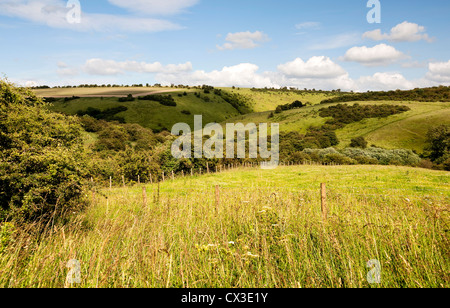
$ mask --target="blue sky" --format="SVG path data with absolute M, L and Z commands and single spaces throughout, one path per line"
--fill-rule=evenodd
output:
M 450 84 L 450 57 L 449 22 L 450 2 L 446 0 L 415 1 L 395 0 L 381 0 L 381 23 L 369 23 L 366 16 L 369 11 L 366 0 L 318 0 L 314 1 L 292 0 L 97 0 L 79 0 L 81 11 L 79 23 L 70 23 L 66 14 L 75 10 L 67 7 L 67 0 L 0 0 L 0 73 L 14 82 L 24 85 L 74 85 L 82 83 L 115 84 L 151 83 L 254 87 L 289 87 L 364 91 L 371 90 L 405 89 Z

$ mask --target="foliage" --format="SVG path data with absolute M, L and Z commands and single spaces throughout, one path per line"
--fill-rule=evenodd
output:
M 427 135 L 428 139 L 428 145 L 426 149 L 428 153 L 428 157 L 433 161 L 435 161 L 441 158 L 450 153 L 450 125 L 441 125 L 430 129 Z
M 352 139 L 350 145 L 350 147 L 355 148 L 360 148 L 364 149 L 367 148 L 368 144 L 364 137 L 360 136 Z
M 352 106 L 345 104 L 340 104 L 326 108 L 320 109 L 319 115 L 324 118 L 328 117 L 332 117 L 332 120 L 327 121 L 327 124 L 336 125 L 342 127 L 346 124 L 357 122 L 367 118 L 384 118 L 396 114 L 402 113 L 410 110 L 410 108 L 406 106 L 392 105 L 387 104 L 379 105 L 363 105 L 355 104 Z
M 128 94 L 127 97 L 122 97 L 117 100 L 120 102 L 130 102 L 135 101 L 135 99 L 132 94 Z
M 356 101 L 408 101 L 431 102 L 450 102 L 450 87 L 440 86 L 439 87 L 425 88 L 403 91 L 398 90 L 394 91 L 382 91 L 359 93 L 347 94 L 328 99 L 322 101 L 321 104 L 338 103 Z
M 43 101 L 27 90 L 15 88 L 12 84 L 5 81 L 0 81 L 0 207 L 2 211 L 0 220 L 11 219 L 27 221 L 36 220 L 47 221 L 52 218 L 57 218 L 74 209 L 78 209 L 84 204 L 83 197 L 84 179 L 86 175 L 86 162 L 82 142 L 82 129 L 77 119 L 48 111 Z
M 118 107 L 109 108 L 102 111 L 102 110 L 96 108 L 90 107 L 88 107 L 85 112 L 81 110 L 77 112 L 77 115 L 81 117 L 85 115 L 89 115 L 89 116 L 98 120 L 112 121 L 116 121 L 121 123 L 125 123 L 125 119 L 122 117 L 118 117 L 117 114 L 128 110 L 128 108 L 124 106 L 116 106 Z
M 138 99 L 141 100 L 146 100 L 159 102 L 160 104 L 164 106 L 175 107 L 177 106 L 177 104 L 174 99 L 171 95 L 148 95 L 146 96 L 139 96 Z
M 301 102 L 297 100 L 296 101 L 290 104 L 280 105 L 276 108 L 275 113 L 280 113 L 283 111 L 285 111 L 300 108 L 307 106 Z
M 236 93 L 234 93 L 220 89 L 214 89 L 214 94 L 218 95 L 219 96 L 225 101 L 234 107 L 240 114 L 244 114 L 251 113 L 253 109 L 252 104 L 253 106 L 253 103 L 251 99 L 243 95 Z

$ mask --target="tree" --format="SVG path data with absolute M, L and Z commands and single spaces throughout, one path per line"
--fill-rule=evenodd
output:
M 448 155 L 450 151 L 450 125 L 440 125 L 429 130 L 427 136 L 428 140 L 428 144 L 426 148 L 426 152 L 428 157 L 433 161 L 435 161 L 443 157 L 447 154 Z
M 351 139 L 351 142 L 350 147 L 357 148 L 367 149 L 368 143 L 365 139 L 365 138 L 361 136 L 362 137 L 357 137 L 353 139 Z

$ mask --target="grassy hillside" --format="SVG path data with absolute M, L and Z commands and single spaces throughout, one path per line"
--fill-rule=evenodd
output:
M 67 102 L 60 99 L 54 103 L 53 110 L 71 114 L 89 107 L 104 109 L 120 106 L 126 106 L 128 110 L 117 115 L 125 119 L 127 123 L 137 123 L 143 126 L 158 131 L 164 128 L 169 129 L 176 123 L 183 122 L 193 125 L 193 115 L 202 113 L 204 123 L 221 122 L 265 123 L 269 122 L 280 123 L 282 132 L 296 131 L 303 134 L 312 126 L 321 127 L 328 119 L 319 116 L 319 109 L 338 103 L 319 105 L 322 100 L 346 97 L 345 93 L 327 92 L 269 90 L 237 88 L 222 88 L 224 90 L 241 95 L 249 99 L 253 104 L 254 113 L 242 115 L 221 97 L 213 93 L 205 94 L 199 89 L 185 89 L 128 87 L 130 88 L 71 88 L 34 90 L 41 96 L 81 96 L 104 95 L 104 97 L 85 97 Z M 364 105 L 389 104 L 406 105 L 412 109 L 408 112 L 380 119 L 366 119 L 360 122 L 350 124 L 336 131 L 337 136 L 341 142 L 339 147 L 345 147 L 349 145 L 352 138 L 363 136 L 371 144 L 391 149 L 396 148 L 404 148 L 422 152 L 425 144 L 426 134 L 430 127 L 441 124 L 450 124 L 450 103 L 431 102 L 378 101 L 356 101 L 347 104 L 358 103 Z M 177 107 L 167 107 L 151 101 L 139 101 L 119 103 L 116 97 L 108 96 L 124 96 L 128 94 L 143 95 L 150 91 L 157 92 L 174 91 L 163 94 L 171 94 L 177 103 Z M 269 119 L 269 115 L 277 106 L 291 103 L 296 100 L 311 104 L 307 107 L 282 112 Z M 185 91 L 189 94 L 186 96 L 178 96 Z M 396 100 L 402 92 L 396 91 Z M 193 93 L 201 93 L 201 97 L 196 97 Z M 411 96 L 415 92 L 404 92 Z M 360 95 L 372 95 L 372 92 Z
M 401 167 L 361 166 L 324 167 L 318 166 L 290 166 L 274 170 L 246 169 L 201 177 L 181 178 L 163 183 L 158 190 L 157 185 L 146 185 L 146 203 L 143 198 L 143 185 L 126 188 L 100 189 L 85 213 L 73 213 L 70 224 L 54 226 L 37 241 L 27 234 L 18 232 L 0 255 L 0 287 L 144 287 L 237 288 L 360 287 L 450 287 L 450 269 L 448 227 L 450 223 L 449 208 L 450 198 L 449 173 Z M 381 266 L 381 284 L 368 284 L 368 260 L 378 260 Z M 69 284 L 67 262 L 74 259 L 80 262 L 80 284 Z M 319 186 L 322 182 L 327 183 L 328 220 L 322 220 Z M 220 185 L 219 204 L 215 201 L 214 185 Z
M 263 90 L 254 90 L 246 88 L 237 88 L 233 89 L 229 88 L 225 88 L 226 90 L 246 96 L 250 98 L 255 102 L 254 111 L 257 112 L 271 111 L 275 110 L 277 106 L 291 103 L 298 100 L 304 103 L 308 103 L 313 105 L 318 104 L 323 100 L 335 97 L 336 94 L 329 92 L 323 92 L 301 91 L 298 93 L 295 91 Z
M 339 147 L 345 147 L 349 145 L 352 138 L 361 136 L 365 137 L 369 144 L 373 144 L 390 149 L 399 148 L 403 148 L 410 149 L 422 152 L 425 145 L 427 131 L 432 127 L 441 124 L 450 124 L 450 103 L 399 102 L 381 101 L 374 101 L 370 102 L 353 102 L 348 104 L 352 105 L 355 103 L 362 105 L 374 105 L 391 104 L 408 106 L 411 110 L 407 112 L 383 118 L 364 119 L 363 121 L 346 125 L 345 127 L 336 131 L 337 136 L 341 142 Z M 286 132 L 293 131 L 297 131 L 304 134 L 310 126 L 320 126 L 324 125 L 328 118 L 323 118 L 319 116 L 319 109 L 336 104 L 329 104 L 327 105 L 317 105 L 286 111 L 279 114 L 275 114 L 273 118 L 269 118 L 270 112 L 264 112 L 245 115 L 241 115 L 229 121 L 247 123 L 280 123 L 280 130 Z
M 175 107 L 164 106 L 154 101 L 136 100 L 132 102 L 119 102 L 117 97 L 108 97 L 100 98 L 84 97 L 66 102 L 61 98 L 52 103 L 52 110 L 69 114 L 74 115 L 80 110 L 85 110 L 90 107 L 103 110 L 120 106 L 124 106 L 129 109 L 116 115 L 124 118 L 127 123 L 137 123 L 144 127 L 156 130 L 160 130 L 164 128 L 170 130 L 174 124 L 182 122 L 187 123 L 193 126 L 194 115 L 202 114 L 204 123 L 221 122 L 229 118 L 240 114 L 235 108 L 218 96 L 213 94 L 205 94 L 200 91 L 196 92 L 201 93 L 200 98 L 194 95 L 194 92 L 187 92 L 186 96 L 182 95 L 178 97 L 179 92 L 171 92 L 163 94 L 165 95 L 172 95 L 176 102 L 177 106 Z M 181 111 L 187 111 L 191 114 L 186 114 Z

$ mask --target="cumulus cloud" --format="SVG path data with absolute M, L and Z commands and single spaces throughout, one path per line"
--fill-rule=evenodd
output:
M 170 84 L 174 83 L 179 84 L 186 84 L 195 85 L 208 84 L 225 87 L 229 86 L 250 87 L 279 87 L 279 85 L 275 84 L 267 74 L 268 73 L 258 73 L 259 68 L 257 65 L 249 63 L 242 63 L 234 66 L 227 66 L 219 70 L 214 70 L 210 72 L 199 70 L 189 73 L 176 74 L 166 73 L 161 73 L 156 76 L 156 79 L 163 84 Z
M 425 27 L 417 24 L 406 21 L 400 24 L 399 24 L 391 29 L 390 33 L 382 33 L 380 29 L 375 30 L 367 32 L 363 34 L 363 38 L 365 38 L 377 41 L 386 40 L 393 42 L 412 42 L 422 40 L 430 42 L 434 40 L 424 31 L 426 31 Z
M 371 76 L 364 76 L 359 78 L 356 82 L 358 88 L 365 90 L 394 90 L 398 89 L 402 90 L 406 90 L 415 88 L 417 84 L 413 82 L 406 79 L 402 74 L 394 72 L 378 72 Z
M 289 77 L 300 78 L 333 78 L 347 74 L 345 70 L 337 64 L 333 62 L 330 58 L 323 56 L 316 56 L 311 58 L 305 62 L 300 58 L 296 58 L 294 61 L 279 65 L 278 68 L 279 71 Z
M 393 47 L 385 44 L 380 44 L 373 47 L 361 46 L 363 47 L 354 47 L 348 50 L 344 56 L 339 59 L 343 61 L 357 62 L 362 64 L 366 66 L 382 66 L 390 64 L 398 60 L 402 59 L 407 58 L 407 56 Z
M 187 72 L 192 70 L 192 66 L 191 62 L 187 62 L 183 64 L 175 64 L 163 65 L 159 62 L 149 63 L 145 62 L 129 61 L 118 62 L 118 61 L 95 58 L 87 60 L 83 68 L 86 73 L 93 75 L 114 75 L 123 74 L 127 72 L 146 73 L 178 73 Z
M 252 49 L 258 47 L 260 42 L 261 44 L 270 40 L 268 36 L 264 33 L 259 31 L 254 32 L 246 31 L 247 32 L 229 33 L 226 38 L 227 43 L 221 46 L 218 45 L 217 48 L 220 50 L 247 49 Z
M 427 74 L 426 73 L 426 78 L 436 82 L 450 83 L 450 60 L 447 62 L 437 62 L 429 63 L 429 67 L 428 65 L 429 70 Z
M 68 23 L 67 16 L 71 8 L 66 8 L 66 2 L 61 0 L 37 0 L 33 1 L 27 0 L 5 0 L 0 2 L 0 15 L 4 15 L 12 17 L 16 17 L 36 23 L 46 25 L 53 28 L 66 29 L 81 31 L 116 32 L 152 32 L 181 29 L 182 27 L 167 20 L 151 18 L 141 16 L 125 15 L 99 14 L 92 14 L 81 11 L 81 23 Z

